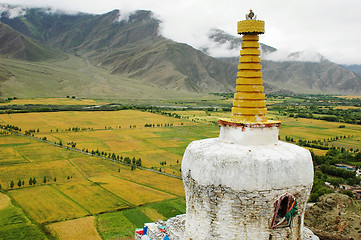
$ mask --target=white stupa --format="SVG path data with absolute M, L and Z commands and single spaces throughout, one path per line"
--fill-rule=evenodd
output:
M 231 120 L 219 120 L 220 134 L 218 138 L 208 139 L 192 142 L 186 149 L 182 163 L 182 175 L 185 188 L 187 208 L 186 210 L 184 239 L 248 239 L 252 240 L 287 239 L 302 239 L 305 207 L 313 184 L 313 165 L 311 156 L 309 151 L 301 147 L 277 140 L 281 123 L 267 120 L 265 97 L 263 92 L 258 35 L 264 33 L 264 22 L 252 19 L 252 10 L 247 20 L 238 22 L 238 33 L 243 35 L 243 39 L 235 98 L 233 104 Z
M 167 221 L 166 225 L 167 237 L 172 240 L 181 239 L 206 240 L 221 239 L 263 240 L 308 239 L 317 239 L 304 230 L 303 224 L 305 207 L 313 184 L 313 165 L 311 156 L 309 151 L 296 145 L 284 142 L 278 141 L 280 122 L 268 121 L 261 69 L 261 64 L 258 35 L 264 33 L 264 21 L 253 20 L 252 10 L 246 20 L 238 22 L 238 33 L 243 35 L 243 39 L 235 98 L 233 102 L 232 114 L 230 120 L 219 120 L 220 134 L 218 138 L 206 139 L 192 142 L 186 149 L 182 163 L 182 175 L 186 196 L 186 215 L 178 216 Z

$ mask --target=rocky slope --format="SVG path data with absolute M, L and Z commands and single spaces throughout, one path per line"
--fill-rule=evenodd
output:
M 305 225 L 311 229 L 321 240 L 352 240 L 361 239 L 361 204 L 346 195 L 337 193 L 323 195 L 316 204 L 306 211 L 305 220 Z

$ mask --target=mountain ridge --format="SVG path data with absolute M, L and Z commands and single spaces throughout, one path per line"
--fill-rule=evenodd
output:
M 107 69 L 109 73 L 139 80 L 158 88 L 169 89 L 186 92 L 230 92 L 234 91 L 237 68 L 236 58 L 228 58 L 216 59 L 186 44 L 178 43 L 162 36 L 159 29 L 160 21 L 154 17 L 152 11 L 139 10 L 122 19 L 119 9 L 99 15 L 82 13 L 72 14 L 50 13 L 40 9 L 28 9 L 22 17 L 9 18 L 2 14 L 0 20 L 28 37 L 41 42 L 48 47 L 84 58 L 93 65 Z M 263 68 L 263 77 L 267 92 L 288 91 L 295 93 L 354 94 L 361 94 L 361 76 L 336 64 L 323 60 L 317 63 L 294 61 L 279 62 L 262 60 Z M 225 42 L 232 40 L 235 49 L 241 40 L 237 38 L 230 39 L 225 32 L 220 30 L 213 32 L 211 39 L 221 45 Z M 277 51 L 272 47 L 262 44 L 263 53 Z

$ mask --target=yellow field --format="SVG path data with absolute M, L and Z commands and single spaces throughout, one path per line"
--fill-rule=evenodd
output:
M 0 166 L 5 165 L 19 163 L 25 163 L 30 161 L 28 160 L 23 157 L 12 147 L 5 147 L 0 145 Z
M 345 110 L 350 109 L 361 109 L 361 107 L 351 106 L 337 106 L 333 108 L 336 109 L 341 109 Z
M 181 156 L 161 149 L 158 150 L 145 150 L 138 153 L 138 156 L 141 157 L 144 166 L 149 167 L 149 168 L 153 166 L 160 167 L 159 162 L 164 161 L 166 161 L 168 165 L 172 164 L 176 164 L 177 160 L 181 161 Z M 131 152 L 126 152 L 125 155 L 131 155 L 136 154 Z
M 314 152 L 315 155 L 325 155 L 327 152 L 327 150 L 315 149 L 317 148 L 304 147 L 307 149 Z
M 146 203 L 154 202 L 169 199 L 175 198 L 175 196 L 170 194 L 166 193 L 147 187 L 128 181 L 111 176 L 104 176 L 102 177 L 94 177 L 89 179 L 98 184 L 102 187 L 113 193 L 123 199 L 135 205 L 140 205 Z
M 32 144 L 28 145 L 21 146 L 15 147 L 16 151 L 24 158 L 28 160 L 30 162 L 43 162 L 56 161 L 60 160 L 69 159 L 82 156 L 81 154 L 71 151 L 69 151 L 63 148 L 60 148 L 56 146 L 50 145 L 46 143 L 40 142 L 34 140 Z
M 182 121 L 188 124 L 187 121 L 182 120 L 151 113 L 131 110 L 124 110 L 122 111 L 113 111 L 103 112 L 99 111 L 87 112 L 61 112 L 39 113 L 20 113 L 8 115 L 4 114 L 0 114 L 0 123 L 14 125 L 19 127 L 24 131 L 28 129 L 39 129 L 40 131 L 39 136 L 43 133 L 48 133 L 52 130 L 54 133 L 57 129 L 62 132 L 66 129 L 74 127 L 100 129 L 105 129 L 105 127 L 109 127 L 116 129 L 120 127 L 124 129 L 130 128 L 130 126 L 136 126 L 137 128 L 144 127 L 145 123 L 152 124 L 161 124 L 172 123 L 179 126 Z
M 0 147 L 2 147 L 2 145 L 10 146 L 13 145 L 20 145 L 25 144 L 23 145 L 33 142 L 30 139 L 18 136 L 19 135 L 7 135 L 5 136 L 1 136 L 0 139 Z
M 170 178 L 164 175 L 162 175 L 146 170 L 136 170 L 138 171 L 128 172 L 119 172 L 121 173 L 116 172 L 115 175 L 128 180 L 145 185 L 161 190 L 180 196 L 184 196 L 185 195 L 182 180 L 174 178 Z
M 361 98 L 361 95 L 351 95 L 347 96 L 338 96 L 336 97 L 343 98 L 352 99 L 356 99 Z
M 283 135 L 293 136 L 292 135 L 299 137 L 298 138 L 311 140 L 324 139 L 324 138 L 347 135 L 354 135 L 355 138 L 361 137 L 361 130 L 360 126 L 356 125 L 336 122 L 328 122 L 320 120 L 300 118 L 296 119 L 290 118 L 285 119 L 281 119 L 281 128 L 280 133 Z M 345 128 L 337 128 L 341 125 L 345 125 Z
M 85 180 L 80 181 L 73 181 L 68 183 L 60 184 L 56 184 L 55 187 L 93 214 L 109 211 L 113 210 L 112 211 L 124 208 L 129 206 L 123 201 L 112 194 L 106 191 L 97 185 Z
M 0 210 L 5 208 L 9 206 L 10 204 L 10 199 L 7 195 L 0 193 Z
M 56 177 L 57 182 L 66 181 L 68 176 L 74 179 L 81 178 L 81 175 L 68 161 L 64 160 L 62 161 L 47 162 L 37 163 L 30 163 L 20 164 L 8 166 L 4 166 L 0 167 L 0 182 L 4 188 L 9 185 L 12 179 L 16 184 L 19 179 L 24 180 L 25 186 L 29 186 L 28 180 L 35 177 L 37 181 L 37 185 L 42 184 L 43 178 L 46 177 L 49 182 L 53 183 Z
M 119 168 L 121 169 L 125 168 L 125 171 L 130 171 L 130 167 L 126 167 L 117 163 L 114 163 L 110 161 L 98 158 L 99 157 L 93 157 L 87 156 L 86 158 L 72 159 L 71 161 L 78 169 L 83 174 L 87 177 L 102 175 L 107 175 L 116 172 Z
M 142 206 L 138 208 L 138 209 L 142 212 L 153 221 L 155 222 L 159 220 L 159 219 L 162 220 L 166 220 L 166 217 L 165 217 L 156 210 L 152 208 L 146 206 Z
M 86 210 L 79 206 L 79 205 L 62 194 L 54 188 L 48 185 L 45 186 L 33 187 L 10 191 L 8 193 L 17 203 L 27 213 L 38 223 L 44 223 L 64 220 L 77 218 L 85 216 L 90 214 Z
M 118 230 L 100 230 L 104 239 L 112 238 L 121 232 L 123 237 L 134 233 L 128 229 L 118 229 L 115 225 L 115 215 L 124 215 L 124 224 L 133 228 L 135 223 L 125 222 L 126 219 L 141 221 L 146 216 L 152 220 L 165 219 L 164 209 L 173 208 L 169 206 L 163 207 L 163 200 L 184 198 L 184 188 L 181 180 L 172 178 L 149 171 L 137 169 L 131 172 L 130 167 L 108 160 L 76 152 L 22 136 L 10 135 L 0 137 L 0 184 L 7 189 L 12 179 L 15 184 L 14 190 L 6 191 L 28 215 L 32 219 L 41 224 L 62 221 L 48 226 L 50 231 L 61 239 L 77 239 L 78 233 L 99 239 L 94 223 L 94 218 L 83 217 L 91 215 L 106 216 L 114 214 L 114 218 L 105 224 Z M 143 166 L 159 168 L 164 172 L 180 176 L 181 161 L 185 148 L 191 141 L 218 136 L 219 128 L 211 122 L 228 116 L 230 113 L 198 111 L 180 111 L 176 114 L 193 119 L 196 123 L 185 119 L 177 119 L 151 113 L 132 110 L 110 112 L 65 112 L 0 115 L 0 124 L 9 124 L 21 127 L 23 131 L 29 129 L 40 129 L 33 134 L 39 138 L 46 136 L 48 140 L 57 142 L 62 141 L 64 146 L 69 142 L 76 142 L 76 149 L 97 150 L 132 158 L 141 158 Z M 271 114 L 271 118 L 277 118 L 282 122 L 280 133 L 282 141 L 286 135 L 296 139 L 321 140 L 338 136 L 350 135 L 350 138 L 330 142 L 329 146 L 336 146 L 350 148 L 360 148 L 361 134 L 361 127 L 356 125 L 299 118 L 288 118 Z M 144 127 L 144 124 L 161 124 L 172 123 L 174 127 Z M 28 180 L 35 176 L 37 180 L 36 186 L 29 186 Z M 78 132 L 65 130 L 73 127 L 86 128 Z M 0 208 L 8 201 L 0 195 Z M 326 150 L 312 149 L 317 154 L 325 154 Z M 19 187 L 16 185 L 19 179 L 24 181 L 24 186 Z M 76 229 L 81 225 L 89 234 Z M 46 185 L 42 183 L 44 176 L 48 177 Z M 137 210 L 139 216 L 133 218 L 134 214 L 133 210 Z M 161 166 L 159 162 L 166 162 L 166 166 Z M 133 209 L 117 211 L 128 207 Z M 78 220 L 64 221 L 76 218 L 82 218 Z M 344 128 L 338 127 L 345 124 Z
M 132 110 L 123 110 L 125 111 L 107 112 L 66 112 L 44 113 L 35 113 L 4 115 L 0 115 L 0 123 L 18 126 L 23 130 L 32 129 L 40 130 L 33 135 L 40 138 L 46 137 L 48 141 L 57 142 L 62 141 L 63 145 L 72 142 L 76 142 L 76 148 L 80 149 L 97 150 L 113 153 L 121 156 L 133 158 L 134 157 L 142 159 L 142 164 L 147 167 L 155 167 L 171 174 L 180 176 L 179 167 L 172 169 L 176 165 L 180 165 L 181 160 L 185 145 L 191 141 L 200 138 L 198 135 L 194 136 L 194 134 L 182 135 L 183 127 L 197 124 L 183 119 L 177 119 L 147 112 L 136 111 Z M 81 158 L 78 156 L 64 156 L 61 151 L 43 148 L 40 146 L 25 146 L 18 149 L 25 158 L 29 161 L 48 161 L 50 156 L 54 160 L 74 158 Z M 75 127 L 84 128 L 80 132 L 66 131 L 66 129 Z M 162 124 L 163 127 L 144 127 L 145 124 Z M 183 139 L 181 140 L 173 135 L 179 125 L 179 134 Z M 166 167 L 159 164 L 163 161 L 167 162 Z M 173 124 L 172 128 L 168 127 L 164 127 L 165 124 Z M 168 133 L 169 132 L 170 137 L 162 137 Z M 47 154 L 40 154 L 47 150 Z M 67 153 L 72 153 L 65 150 L 63 151 Z
M 101 240 L 101 239 L 96 229 L 95 224 L 95 218 L 94 216 L 91 216 L 87 217 L 78 219 L 50 224 L 46 227 L 49 228 L 52 234 L 56 235 L 59 239 L 64 240 Z
M 8 188 L 12 179 L 15 184 L 14 189 L 7 192 L 32 220 L 42 224 L 60 222 L 48 225 L 51 233 L 62 239 L 76 239 L 80 236 L 89 235 L 86 239 L 91 239 L 92 234 L 97 232 L 90 218 L 84 218 L 77 221 L 63 221 L 95 214 L 101 214 L 144 204 L 183 197 L 184 192 L 181 180 L 169 177 L 145 170 L 130 171 L 130 166 L 126 166 L 103 159 L 76 152 L 23 136 L 8 135 L 0 137 L 0 182 L 3 188 Z M 84 148 L 116 153 L 122 156 L 142 158 L 142 163 L 146 166 L 158 166 L 161 161 L 168 162 L 162 169 L 170 172 L 180 167 L 183 149 L 189 141 L 185 134 L 180 137 L 174 137 L 174 132 L 186 133 L 183 128 L 194 124 L 186 121 L 145 112 L 135 111 L 120 111 L 118 112 L 100 112 L 82 113 L 77 112 L 17 114 L 7 115 L 0 115 L 0 123 L 18 126 L 23 130 L 39 128 L 39 133 L 34 133 L 35 137 L 46 137 L 50 140 L 57 142 L 62 141 L 65 146 L 67 142 L 76 141 L 78 150 Z M 142 210 L 145 215 L 155 220 L 165 218 L 153 208 L 144 206 Z M 145 123 L 164 124 L 172 123 L 174 127 L 144 127 Z M 70 127 L 87 127 L 86 131 L 74 132 L 64 131 Z M 37 181 L 35 186 L 29 186 L 29 179 L 35 177 Z M 91 233 L 86 233 L 76 229 L 77 225 L 85 230 L 92 228 Z M 25 183 L 20 188 L 16 185 L 19 179 Z M 123 238 L 133 231 L 123 230 Z M 190 138 L 198 139 L 197 134 L 191 134 Z M 48 183 L 43 184 L 44 175 Z M 97 233 L 95 239 L 100 239 Z M 136 128 L 132 127 L 137 124 Z
M 62 98 L 35 98 L 33 99 L 16 99 L 9 102 L 4 103 L 0 103 L 0 105 L 24 105 L 28 104 L 37 105 L 96 105 L 100 103 L 96 101 L 91 99 L 82 99 Z M 103 102 L 100 104 L 108 104 L 104 102 Z

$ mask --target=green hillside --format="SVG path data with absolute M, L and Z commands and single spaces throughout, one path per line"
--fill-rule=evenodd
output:
M 113 99 L 130 101 L 134 103 L 146 100 L 150 104 L 152 99 L 156 101 L 163 100 L 190 100 L 215 99 L 215 96 L 204 93 L 197 93 L 178 91 L 171 89 L 163 90 L 165 89 L 140 79 L 132 78 L 122 75 L 110 74 L 109 70 L 91 65 L 90 63 L 82 58 L 69 55 L 69 59 L 49 62 L 34 62 L 12 59 L 0 58 L 0 74 L 3 98 L 14 97 L 23 98 L 46 97 L 56 97 L 75 96 L 79 98 Z
M 5 24 L 0 23 L 0 55 L 7 58 L 12 58 L 30 61 L 38 61 L 52 59 L 61 59 L 67 57 L 63 54 L 61 54 L 54 50 L 16 31 L 10 27 Z

